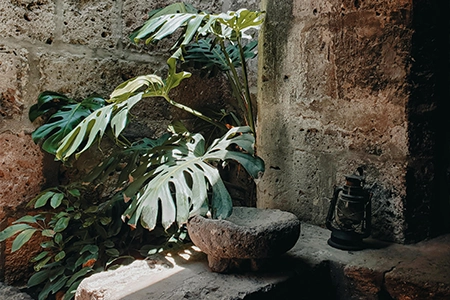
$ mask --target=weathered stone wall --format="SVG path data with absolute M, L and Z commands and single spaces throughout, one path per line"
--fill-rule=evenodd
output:
M 436 127 L 430 121 L 438 101 L 432 79 L 427 82 L 412 81 L 413 73 L 428 79 L 435 70 L 424 62 L 414 73 L 415 64 L 413 53 L 414 43 L 425 45 L 433 41 L 434 34 L 426 40 L 416 38 L 419 28 L 430 28 L 437 18 L 432 15 L 440 9 L 430 9 L 420 24 L 413 23 L 422 10 L 414 12 L 413 3 L 428 7 L 431 1 L 398 0 L 340 1 L 331 0 L 309 1 L 298 0 L 282 1 L 264 0 L 262 5 L 267 14 L 260 45 L 259 64 L 260 68 L 258 106 L 258 152 L 266 162 L 266 172 L 258 188 L 258 206 L 280 208 L 296 213 L 303 221 L 324 225 L 334 185 L 343 185 L 344 177 L 362 166 L 373 192 L 373 236 L 391 241 L 408 242 L 424 238 L 432 234 L 430 204 L 433 200 L 436 170 L 433 156 Z M 419 86 L 426 86 L 419 101 L 410 101 Z
M 25 213 L 24 206 L 44 187 L 58 182 L 58 166 L 32 142 L 30 134 L 37 125 L 28 121 L 28 110 L 35 102 L 40 92 L 48 90 L 64 93 L 73 98 L 80 99 L 95 93 L 107 98 L 114 88 L 123 81 L 138 75 L 153 73 L 163 76 L 166 65 L 168 43 L 163 43 L 150 49 L 129 43 L 128 36 L 135 28 L 143 23 L 149 11 L 178 1 L 170 0 L 147 1 L 142 0 L 4 0 L 0 4 L 0 192 L 0 230 L 4 229 L 8 224 Z M 140 118 L 138 124 L 128 132 L 137 132 L 141 135 L 153 136 L 162 132 L 171 120 L 179 117 L 189 118 L 161 100 L 145 101 L 135 109 L 135 114 Z M 194 99 L 189 103 L 198 108 L 205 103 L 215 108 L 228 101 L 227 84 L 220 78 L 208 79 L 207 83 L 197 78 L 181 86 L 174 99 L 183 103 L 187 99 Z M 33 249 L 10 255 L 10 243 L 1 243 L 0 248 L 0 280 L 17 281 L 26 278 L 24 270 L 29 267 L 28 259 L 38 247 L 36 242 Z M 257 9 L 259 1 L 215 0 L 193 0 L 188 2 L 199 8 L 213 12 L 244 7 Z

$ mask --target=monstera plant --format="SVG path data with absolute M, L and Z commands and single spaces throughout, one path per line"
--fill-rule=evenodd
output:
M 70 164 L 87 150 L 100 145 L 100 141 L 106 137 L 113 143 L 113 147 L 104 152 L 100 163 L 78 181 L 44 190 L 30 204 L 37 212 L 19 219 L 0 233 L 0 241 L 14 237 L 12 251 L 18 250 L 38 232 L 46 239 L 41 245 L 42 251 L 33 260 L 36 272 L 29 280 L 28 285 L 39 287 L 39 299 L 48 299 L 49 295 L 63 293 L 65 299 L 71 299 L 78 285 L 85 276 L 132 258 L 130 247 L 145 242 L 138 252 L 144 256 L 171 243 L 182 241 L 185 234 L 181 229 L 191 216 L 208 212 L 215 218 L 225 218 L 232 213 L 232 200 L 217 168 L 231 161 L 240 163 L 254 179 L 264 172 L 264 163 L 254 152 L 255 118 L 250 97 L 247 75 L 246 60 L 255 56 L 255 41 L 242 45 L 247 29 L 256 28 L 262 23 L 261 13 L 244 10 L 219 14 L 201 12 L 186 4 L 178 3 L 162 9 L 151 12 L 149 20 L 131 36 L 134 41 L 154 42 L 175 33 L 181 34 L 168 60 L 167 76 L 163 78 L 155 74 L 138 76 L 119 85 L 107 99 L 95 96 L 78 101 L 56 92 L 43 92 L 30 110 L 29 117 L 33 121 L 41 117 L 43 124 L 32 133 L 33 140 L 58 160 Z M 219 121 L 172 99 L 169 93 L 192 74 L 177 70 L 178 63 L 190 61 L 210 71 L 216 69 L 225 73 L 244 113 L 245 126 L 227 126 Z M 178 108 L 184 110 L 224 131 L 223 136 L 208 144 L 200 133 L 190 133 L 179 121 L 171 124 L 167 133 L 156 139 L 144 138 L 130 143 L 124 131 L 130 121 L 129 112 L 137 103 L 146 98 L 163 99 Z M 164 244 L 157 237 L 149 244 L 143 236 L 150 231 L 164 235 Z M 111 186 L 109 195 L 103 196 L 104 185 Z
M 134 32 L 131 37 L 135 42 L 145 41 L 146 44 L 155 43 L 176 33 L 178 37 L 173 47 L 174 51 L 171 58 L 195 64 L 209 70 L 216 69 L 225 73 L 230 84 L 234 95 L 244 114 L 245 122 L 255 134 L 255 115 L 250 92 L 248 77 L 247 59 L 255 57 L 257 43 L 248 32 L 259 28 L 263 21 L 263 12 L 244 9 L 217 14 L 211 14 L 197 10 L 189 4 L 177 3 L 162 9 L 152 11 L 149 18 L 144 25 Z

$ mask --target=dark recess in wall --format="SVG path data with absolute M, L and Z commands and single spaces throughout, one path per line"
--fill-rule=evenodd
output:
M 449 24 L 450 6 L 449 1 L 425 0 L 413 1 L 412 26 L 414 33 L 412 40 L 411 59 L 411 71 L 409 80 L 411 91 L 407 109 L 408 117 L 409 150 L 411 157 L 408 167 L 407 180 L 406 219 L 408 226 L 405 242 L 410 243 L 450 231 L 450 191 L 449 170 L 450 154 L 449 141 L 450 117 L 449 46 L 450 28 Z

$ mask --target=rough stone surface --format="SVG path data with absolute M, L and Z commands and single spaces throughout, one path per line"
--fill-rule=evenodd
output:
M 25 293 L 20 292 L 17 288 L 5 285 L 4 283 L 0 282 L 0 299 L 5 300 L 32 300 L 33 298 L 27 294 Z
M 42 176 L 43 168 L 42 160 L 43 155 L 38 146 L 32 144 L 30 135 L 7 133 L 0 134 L 0 149 L 2 149 L 2 154 L 0 158 L 0 207 L 6 210 L 13 210 L 26 203 L 40 191 L 41 185 L 45 182 Z
M 25 206 L 33 197 L 39 193 L 44 182 L 43 174 L 44 170 L 43 163 L 43 154 L 36 145 L 32 144 L 30 135 L 7 133 L 0 133 L 0 148 L 3 151 L 0 160 L 0 231 L 10 224 L 15 219 L 26 213 Z M 10 252 L 12 241 L 8 240 L 4 246 L 3 251 L 0 251 L 0 269 L 4 271 L 0 273 L 7 283 L 24 281 L 29 274 L 30 265 L 29 260 L 39 249 L 39 239 L 36 239 L 18 251 L 12 254 Z
M 50 90 L 66 94 L 76 99 L 80 99 L 95 94 L 108 98 L 113 89 L 122 82 L 138 75 L 158 73 L 163 69 L 164 65 L 161 61 L 156 61 L 152 64 L 146 64 L 110 57 L 101 58 L 91 57 L 87 57 L 81 53 L 70 55 L 66 53 L 58 53 L 56 54 L 42 54 L 39 58 L 39 67 L 41 75 L 41 79 L 39 85 L 39 91 Z
M 100 0 L 67 1 L 29 0 L 5 0 L 0 3 L 0 90 L 0 148 L 2 152 L 0 170 L 0 230 L 27 212 L 22 208 L 40 189 L 43 184 L 57 184 L 66 179 L 58 178 L 59 166 L 53 162 L 51 157 L 44 157 L 29 136 L 39 123 L 33 124 L 28 120 L 28 110 L 36 101 L 39 93 L 48 90 L 59 92 L 78 100 L 96 93 L 107 98 L 117 85 L 135 76 L 146 74 L 155 74 L 165 77 L 169 42 L 157 47 L 131 46 L 128 35 L 145 21 L 148 11 L 176 2 L 175 0 L 148 1 Z M 134 127 L 126 131 L 129 137 L 156 137 L 166 130 L 168 124 L 175 118 L 181 117 L 187 119 L 186 115 L 170 106 L 162 99 L 154 99 L 140 103 L 134 109 Z M 195 101 L 208 104 L 207 108 L 219 109 L 229 98 L 228 87 L 221 78 L 208 78 L 203 85 L 202 79 L 193 77 L 193 87 L 183 82 L 182 89 L 173 97 L 177 101 L 199 107 Z M 25 280 L 29 269 L 28 259 L 36 249 L 9 254 L 10 241 L 0 244 L 0 280 Z M 197 0 L 189 2 L 200 8 L 218 12 L 236 1 L 216 0 L 212 1 Z M 96 160 L 86 155 L 77 164 L 83 168 L 82 172 Z M 42 169 L 44 160 L 46 168 Z M 254 5 L 257 1 L 249 1 Z
M 231 216 L 224 220 L 210 219 L 200 216 L 196 216 L 189 220 L 187 227 L 190 237 L 195 245 L 199 247 L 202 251 L 208 254 L 209 265 L 212 270 L 216 272 L 228 272 L 237 261 L 232 259 L 263 259 L 281 255 L 293 247 L 298 239 L 300 232 L 300 223 L 298 219 L 294 214 L 277 210 L 252 208 L 248 207 L 235 207 Z M 253 261 L 253 268 L 258 270 L 258 261 Z
M 303 299 L 346 299 L 353 300 L 362 299 L 375 300 L 383 299 L 410 300 L 433 299 L 450 299 L 450 235 L 413 245 L 390 244 L 370 239 L 366 240 L 367 249 L 355 252 L 338 250 L 327 245 L 327 240 L 330 236 L 330 231 L 313 225 L 302 224 L 302 234 L 294 247 L 284 255 L 273 259 L 272 268 L 264 272 L 251 272 L 236 274 L 222 274 L 208 271 L 206 256 L 194 248 L 179 251 L 170 257 L 161 257 L 148 261 L 138 261 L 128 266 L 121 267 L 116 270 L 100 273 L 83 280 L 77 292 L 76 300 L 125 299 L 141 300 L 148 299 L 181 299 L 185 298 L 202 299 L 292 299 L 292 295 L 297 295 Z
M 118 1 L 108 0 L 100 1 L 88 0 L 86 1 L 63 1 L 63 9 L 62 14 L 63 18 L 62 41 L 65 43 L 81 45 L 87 45 L 92 48 L 112 49 L 115 48 L 121 33 L 117 31 L 121 28 L 113 25 L 120 22 L 119 15 Z
M 258 187 L 258 208 L 277 208 L 295 213 L 303 221 L 318 224 L 324 224 L 334 185 L 341 185 L 345 174 L 351 174 L 358 167 L 363 167 L 367 176 L 367 183 L 373 190 L 373 235 L 389 241 L 408 242 L 422 239 L 431 234 L 432 220 L 430 207 L 445 207 L 439 203 L 448 202 L 448 196 L 439 193 L 435 188 L 440 180 L 448 185 L 448 177 L 434 177 L 440 168 L 446 169 L 444 160 L 440 166 L 430 155 L 435 150 L 436 132 L 443 124 L 431 120 L 439 96 L 443 104 L 445 93 L 437 95 L 436 80 L 432 67 L 440 64 L 429 57 L 438 57 L 430 51 L 437 38 L 432 29 L 436 24 L 430 8 L 426 15 L 418 12 L 422 9 L 413 9 L 413 3 L 422 8 L 430 6 L 428 1 L 304 1 L 300 0 L 280 1 L 265 0 L 261 2 L 267 14 L 259 44 L 258 139 L 258 153 L 266 162 L 266 171 Z M 419 54 L 411 59 L 417 47 Z M 442 146 L 443 153 L 449 152 Z M 415 63 L 416 57 L 422 60 Z
M 47 0 L 19 0 L 15 1 L 2 1 L 2 5 L 0 7 L 0 36 L 5 37 L 12 37 L 29 41 L 37 40 L 41 42 L 46 42 L 51 43 L 54 37 L 55 23 L 54 13 L 55 7 L 55 2 Z
M 27 98 L 29 95 L 26 88 L 29 81 L 29 76 L 28 53 L 27 49 L 22 47 L 2 45 L 0 43 L 0 71 L 2 75 L 0 78 L 0 86 L 2 87 L 0 93 L 0 130 L 8 129 L 14 132 L 20 132 L 32 128 L 31 123 L 24 118 L 24 114 L 29 106 L 29 102 Z
M 129 299 L 202 299 L 243 299 L 248 296 L 255 295 L 269 291 L 277 284 L 283 282 L 293 275 L 290 271 L 280 271 L 275 273 L 251 274 L 231 274 L 227 275 L 210 272 L 206 262 L 206 256 L 195 247 L 190 247 L 170 256 L 160 257 L 145 261 L 136 261 L 128 266 L 121 267 L 116 270 L 95 274 L 82 281 L 76 292 L 75 300 L 85 300 L 106 299 L 110 300 Z

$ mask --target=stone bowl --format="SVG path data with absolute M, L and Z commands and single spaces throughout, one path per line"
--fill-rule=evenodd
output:
M 281 255 L 289 250 L 294 246 L 300 235 L 300 222 L 294 214 L 276 209 L 262 209 L 247 207 L 234 207 L 232 215 L 225 220 L 212 219 L 200 216 L 195 216 L 190 219 L 187 225 L 188 232 L 192 242 L 204 252 L 208 257 L 209 266 L 212 271 L 222 273 L 231 271 L 234 269 L 241 269 L 247 265 L 253 270 L 260 270 L 269 258 Z

